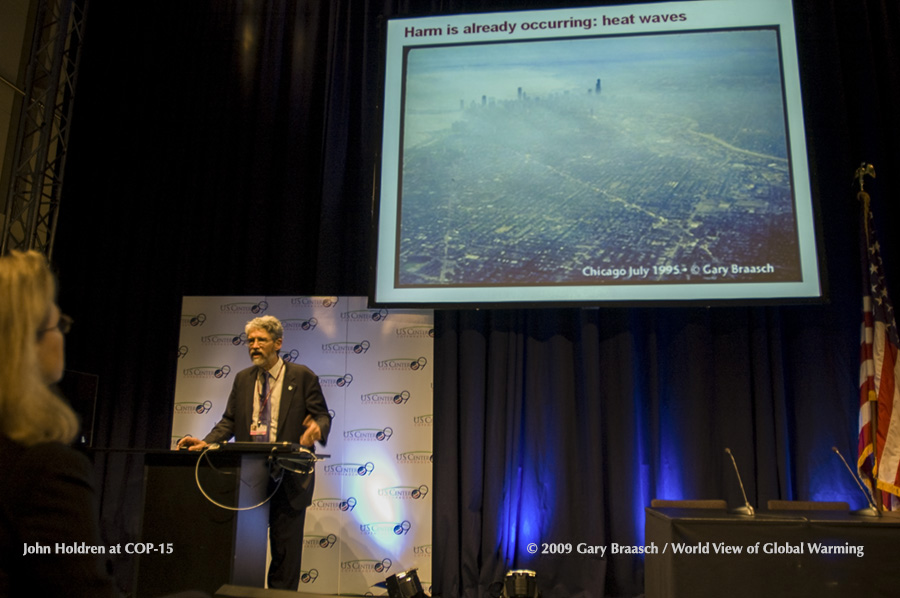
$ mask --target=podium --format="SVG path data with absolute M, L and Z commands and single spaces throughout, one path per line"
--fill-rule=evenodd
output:
M 268 504 L 252 508 L 265 500 L 269 489 L 268 452 L 231 450 L 199 452 L 183 451 L 161 451 L 144 454 L 144 501 L 141 542 L 131 548 L 137 553 L 135 596 L 154 597 L 187 589 L 202 590 L 212 595 L 225 584 L 264 588 L 267 553 Z M 222 504 L 244 510 L 229 510 L 213 504 L 210 499 Z

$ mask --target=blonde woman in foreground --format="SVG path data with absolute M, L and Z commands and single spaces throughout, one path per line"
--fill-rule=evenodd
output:
M 69 446 L 78 431 L 78 421 L 72 409 L 53 391 L 53 385 L 61 379 L 64 368 L 64 337 L 72 322 L 55 304 L 56 285 L 45 258 L 35 251 L 0 256 L 0 597 L 36 595 L 103 598 L 118 595 L 113 581 L 104 570 L 104 557 L 88 550 L 102 545 L 95 509 L 91 467 L 87 458 Z

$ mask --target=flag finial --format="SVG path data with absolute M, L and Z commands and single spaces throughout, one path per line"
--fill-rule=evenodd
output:
M 876 178 L 875 170 L 873 165 L 864 162 L 855 170 L 854 178 L 858 181 L 859 187 L 859 192 L 864 192 L 864 178 L 867 174 L 873 178 Z

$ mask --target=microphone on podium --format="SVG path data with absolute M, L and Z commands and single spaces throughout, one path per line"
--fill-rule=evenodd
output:
M 745 505 L 732 510 L 733 513 L 751 516 L 755 516 L 755 511 L 749 502 L 742 481 L 735 459 L 730 448 L 726 447 L 725 451 L 731 459 L 739 484 L 744 500 Z
M 837 454 L 856 483 L 865 497 L 869 506 L 861 510 L 853 511 L 853 514 L 876 517 L 880 517 L 882 513 L 878 510 L 870 491 L 867 490 L 860 481 L 858 477 L 853 471 L 843 456 L 836 447 L 832 447 L 832 451 Z

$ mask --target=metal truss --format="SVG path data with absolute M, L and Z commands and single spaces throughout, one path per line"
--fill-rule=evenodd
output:
M 27 69 L 25 90 L 18 127 L 0 247 L 0 256 L 12 249 L 24 250 L 35 249 L 51 257 L 57 223 L 81 47 L 83 39 L 88 0 L 38 0 L 33 40 Z

